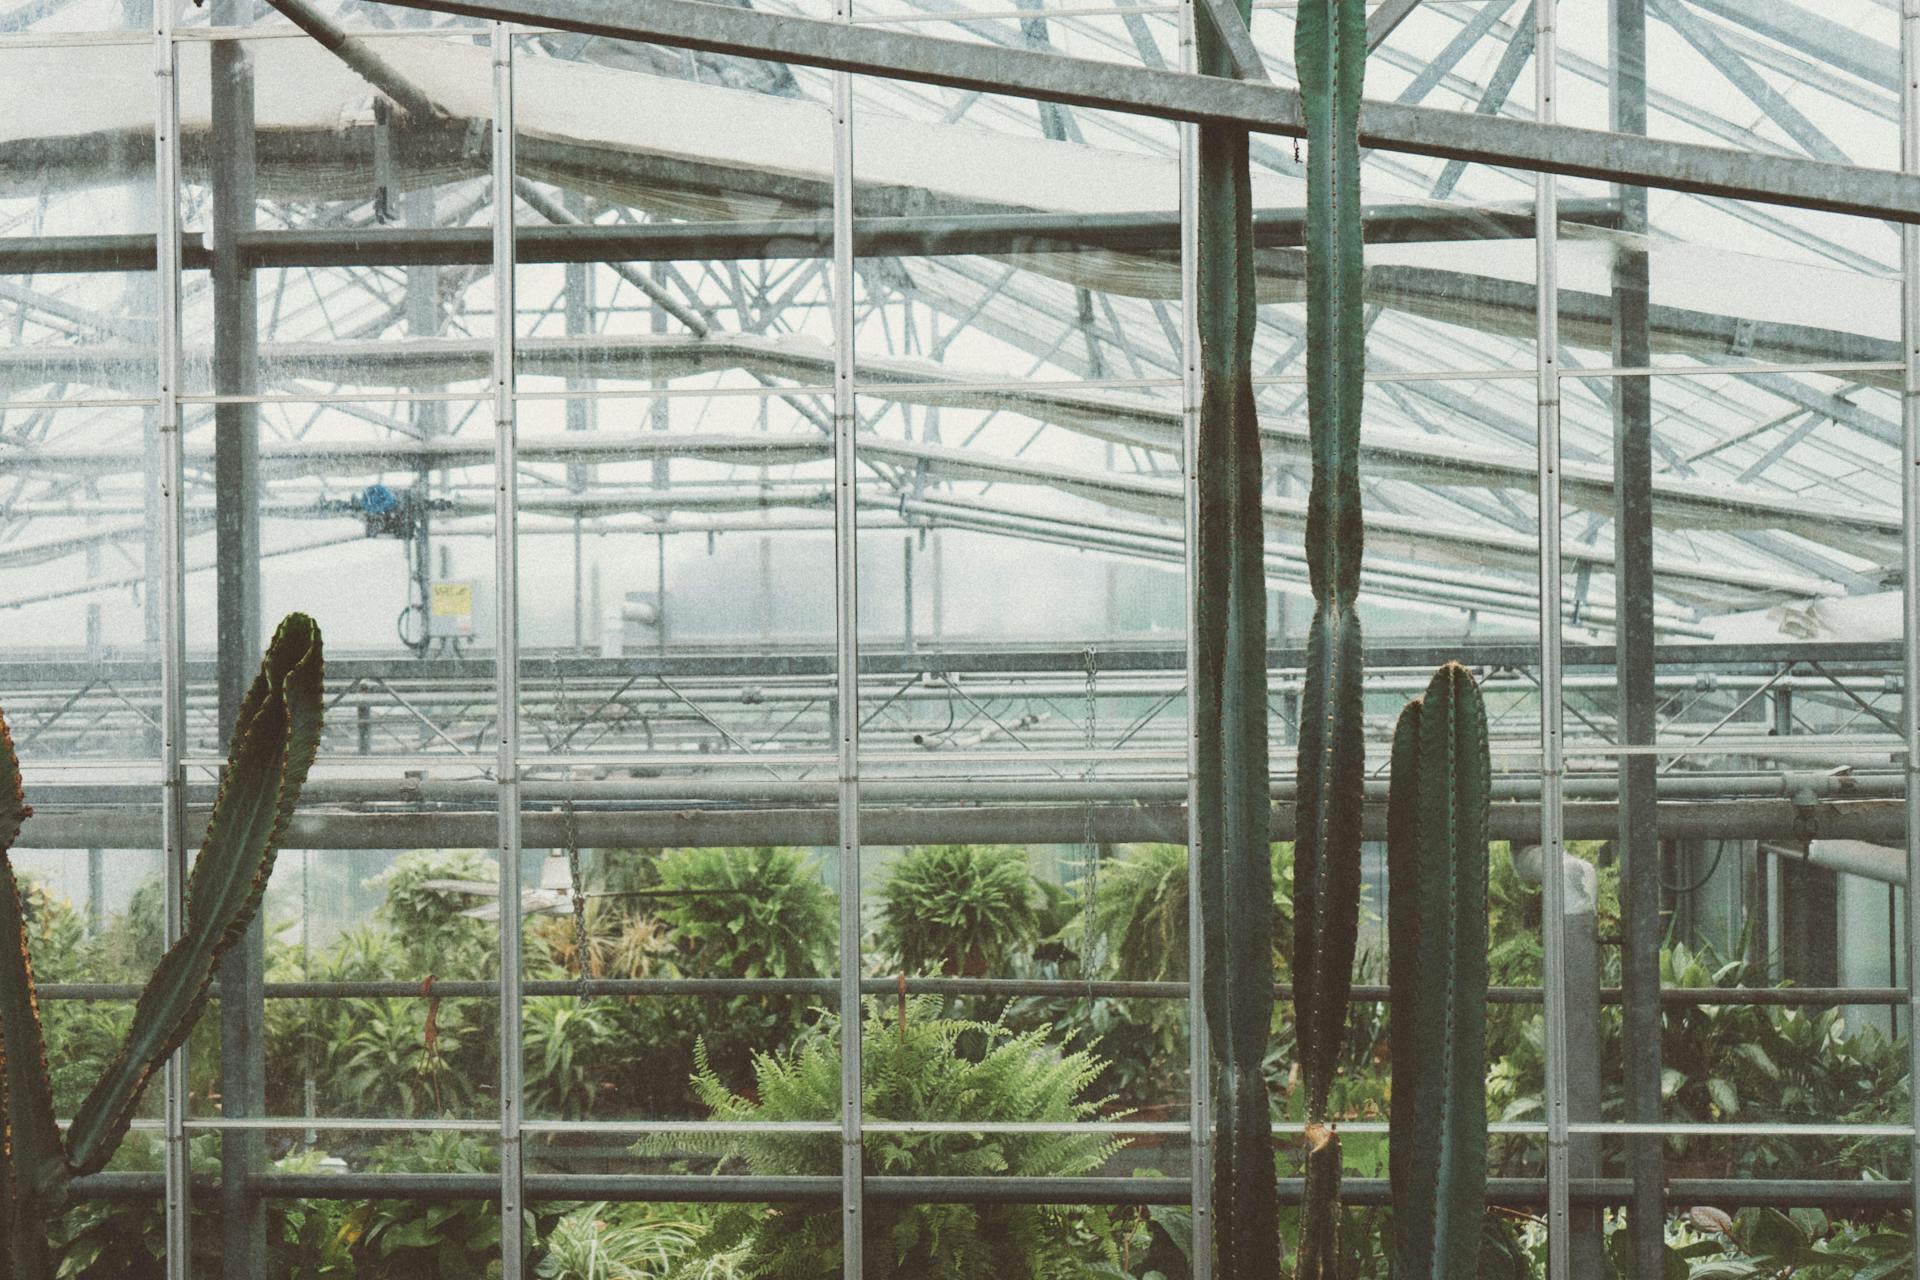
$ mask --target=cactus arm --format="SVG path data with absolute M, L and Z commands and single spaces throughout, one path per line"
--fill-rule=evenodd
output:
M 1407 707 L 1396 730 L 1389 800 L 1389 901 L 1390 977 L 1393 1011 L 1390 1167 L 1395 1207 L 1395 1274 L 1413 1280 L 1472 1280 L 1478 1269 L 1486 1176 L 1485 1089 L 1485 1003 L 1487 984 L 1487 821 L 1491 773 L 1484 703 L 1469 671 L 1451 662 L 1434 675 L 1423 700 Z
M 321 648 L 318 628 L 302 615 L 292 615 L 276 635 L 263 662 L 264 690 L 258 681 L 241 706 L 251 717 L 241 721 L 204 842 L 190 878 L 187 930 L 162 958 L 141 997 L 122 1050 L 78 1110 L 68 1138 L 68 1161 L 77 1174 L 99 1171 L 126 1133 L 143 1089 L 156 1070 L 186 1038 L 206 1002 L 219 959 L 257 913 L 277 848 L 316 750 L 321 709 Z
M 0 941 L 0 1022 L 0 1040 L 5 1046 L 7 1101 L 5 1120 L 9 1173 L 20 1200 L 57 1203 L 63 1197 L 66 1171 L 53 1111 L 53 1104 L 22 902 L 8 851 L 30 811 L 24 802 L 18 761 L 4 720 L 0 720 Z

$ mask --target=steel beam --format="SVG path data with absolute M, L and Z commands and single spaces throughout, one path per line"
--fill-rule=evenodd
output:
M 1651 378 L 1629 376 L 1612 382 L 1617 732 L 1622 746 L 1653 744 L 1658 733 L 1652 612 L 1655 589 Z M 1657 1123 L 1662 1116 L 1660 979 L 1662 846 L 1656 809 L 1656 758 L 1635 754 L 1618 760 L 1620 802 L 1615 846 L 1622 865 L 1623 976 L 1628 995 L 1623 1024 L 1628 1120 L 1641 1124 Z M 1623 134 L 1643 135 L 1647 128 L 1647 0 L 1609 0 L 1611 127 Z M 1660 1198 L 1664 1176 L 1661 1138 L 1641 1135 L 1627 1139 L 1627 1165 L 1635 1190 L 1627 1220 L 1634 1273 L 1658 1276 L 1663 1266 L 1665 1220 Z M 1618 368 L 1643 368 L 1652 364 L 1648 327 L 1650 283 L 1647 253 L 1625 245 L 1615 253 L 1612 284 L 1612 361 Z M 1638 187 L 1616 187 L 1626 231 L 1645 236 L 1648 224 L 1646 190 Z
M 527 997 L 587 996 L 612 998 L 728 999 L 742 995 L 831 996 L 838 990 L 838 978 L 798 978 L 529 980 L 521 985 Z M 1186 982 L 996 978 L 905 977 L 906 994 L 964 998 L 1058 997 L 1136 1001 L 1183 1001 L 1191 998 Z M 1680 1009 L 1714 1006 L 1817 1009 L 1882 1006 L 1901 997 L 1901 989 L 1878 987 L 1785 987 L 1667 988 L 1662 993 L 1663 1005 Z M 354 999 L 494 999 L 500 990 L 495 982 L 475 980 L 435 980 L 431 996 L 423 995 L 421 980 L 271 982 L 266 989 L 267 999 L 319 1001 Z M 121 1002 L 136 1000 L 142 987 L 131 983 L 51 983 L 36 987 L 39 998 L 52 1001 Z M 1490 986 L 1486 1002 L 1501 1006 L 1539 1005 L 1546 989 L 1536 986 Z M 1390 1005 L 1390 988 L 1359 983 L 1349 993 L 1353 1004 Z M 861 979 L 862 995 L 897 996 L 902 980 L 894 976 Z M 1592 994 L 1599 1005 L 1619 1005 L 1625 997 L 1619 988 L 1601 988 Z M 1273 988 L 1275 999 L 1291 999 L 1294 985 L 1280 981 Z
M 1197 123 L 1221 123 L 1284 136 L 1304 137 L 1305 127 L 1299 92 L 1289 87 L 1127 65 L 768 13 L 693 0 L 652 0 L 643 8 L 608 0 L 386 0 L 398 5 L 620 40 L 631 40 Z M 1366 101 L 1360 112 L 1360 144 L 1368 148 L 1903 221 L 1920 221 L 1920 176 L 1522 120 Z
M 1156 213 L 1072 214 L 1013 212 L 856 218 L 853 233 L 857 257 L 921 257 L 1078 252 L 1096 249 L 1135 252 L 1174 251 L 1179 245 L 1178 217 Z M 764 221 L 525 225 L 515 228 L 516 260 L 524 265 L 685 261 L 703 259 L 782 260 L 831 257 L 832 227 L 828 217 Z M 312 228 L 242 231 L 233 247 L 241 262 L 252 269 L 491 264 L 492 229 L 460 226 L 415 227 L 371 224 L 348 229 Z M 151 271 L 156 258 L 152 235 L 102 234 L 0 237 L 0 275 L 45 275 Z M 1531 210 L 1384 203 L 1364 210 L 1366 241 L 1373 244 L 1528 238 L 1534 233 Z M 1304 242 L 1304 209 L 1268 208 L 1253 213 L 1254 243 L 1261 248 L 1301 248 Z M 1568 200 L 1562 222 L 1609 228 L 1615 221 L 1608 199 Z M 208 270 L 216 256 L 205 237 L 191 232 L 181 238 L 181 263 L 187 270 Z
M 524 1180 L 527 1202 L 635 1201 L 677 1203 L 760 1203 L 832 1205 L 838 1198 L 839 1179 L 825 1176 L 534 1174 Z M 1191 1190 L 1188 1179 L 1146 1177 L 1031 1178 L 1009 1177 L 884 1176 L 868 1180 L 868 1194 L 874 1201 L 895 1204 L 956 1203 L 1138 1205 L 1186 1204 Z M 1881 1211 L 1904 1206 L 1916 1188 L 1903 1180 L 1674 1179 L 1665 1189 L 1665 1202 L 1679 1210 L 1702 1204 Z M 488 1174 L 345 1173 L 335 1174 L 271 1174 L 260 1177 L 260 1195 L 272 1199 L 398 1200 L 404 1202 L 497 1202 L 499 1181 Z M 85 1201 L 140 1201 L 160 1194 L 161 1180 L 145 1173 L 105 1173 L 74 1180 L 73 1197 Z M 1487 1189 L 1488 1207 L 1536 1211 L 1549 1201 L 1545 1181 L 1525 1178 L 1490 1178 Z M 1571 1196 L 1583 1204 L 1617 1206 L 1626 1204 L 1630 1185 L 1625 1179 L 1595 1179 L 1570 1186 Z M 1391 1206 L 1391 1188 L 1386 1178 L 1345 1179 L 1342 1185 L 1342 1202 L 1361 1207 Z M 1305 1189 L 1301 1179 L 1280 1179 L 1276 1190 L 1281 1204 L 1299 1205 Z M 217 1189 L 217 1180 L 196 1181 L 196 1188 Z
M 861 816 L 868 846 L 896 846 L 935 843 L 1085 844 L 1090 823 L 1094 843 L 1183 842 L 1186 825 L 1185 804 L 1120 802 L 1107 804 L 957 804 L 950 807 L 866 805 Z M 580 843 L 592 847 L 716 847 L 760 845 L 834 846 L 838 830 L 831 806 L 583 810 L 575 816 Z M 1658 804 L 1655 828 L 1663 839 L 1849 839 L 1895 844 L 1905 838 L 1900 800 L 1800 803 L 1784 798 L 1729 801 L 1677 800 Z M 297 849 L 475 848 L 491 846 L 492 815 L 482 810 L 375 809 L 366 811 L 304 811 L 293 820 L 285 845 Z M 150 807 L 91 807 L 39 812 L 22 837 L 21 848 L 151 850 L 157 842 L 160 815 Z M 1564 804 L 1565 839 L 1606 840 L 1616 834 L 1618 808 L 1608 801 Z M 1537 804 L 1520 802 L 1494 806 L 1490 839 L 1537 842 L 1542 808 Z M 526 848 L 565 848 L 568 842 L 564 816 L 553 810 L 526 812 L 522 821 Z M 1272 839 L 1287 842 L 1295 837 L 1290 803 L 1272 808 Z M 1385 802 L 1372 802 L 1366 807 L 1363 826 L 1370 840 L 1385 839 Z M 204 832 L 204 813 L 189 818 L 189 835 Z
M 1421 0 L 1384 0 L 1368 15 L 1366 30 L 1368 52 L 1376 50 L 1413 11 Z
M 494 780 L 498 787 L 490 841 L 498 861 L 500 903 L 521 901 L 522 814 L 520 793 L 520 647 L 517 536 L 518 486 L 516 374 L 517 303 L 513 227 L 514 220 L 515 132 L 513 67 L 514 37 L 504 24 L 495 24 L 490 33 L 492 77 L 491 165 L 492 169 L 494 312 L 490 376 L 495 500 L 495 733 Z M 498 931 L 499 964 L 504 979 L 500 996 L 498 1081 L 499 1171 L 496 1184 L 502 1203 L 500 1251 L 503 1280 L 520 1280 L 528 1257 L 523 1218 L 523 1149 L 520 1129 L 524 1099 L 524 1065 L 521 1028 L 522 932 L 518 912 L 502 911 Z
M 1543 1101 L 1546 1123 L 1547 1280 L 1569 1280 L 1573 1238 L 1570 1198 L 1569 1065 L 1565 844 L 1569 817 L 1564 802 L 1565 774 L 1562 581 L 1562 402 L 1558 268 L 1558 191 L 1554 176 L 1536 175 L 1535 381 L 1539 607 L 1538 618 L 1541 801 L 1534 830 L 1543 853 L 1542 972 L 1544 987 Z M 1549 124 L 1557 119 L 1557 0 L 1533 0 L 1536 118 Z
M 1907 1021 L 1910 1080 L 1920 1080 L 1920 228 L 1910 224 L 1901 228 L 1903 378 L 1901 405 L 1901 442 L 1903 534 L 1901 563 L 1903 584 L 1902 731 L 1906 785 L 1904 845 L 1908 883 L 1905 902 Z M 1900 28 L 1901 165 L 1906 172 L 1920 174 L 1920 0 L 1902 0 Z M 1920 1177 L 1916 1177 L 1906 1208 L 1920 1221 Z M 1920 1170 L 1920 1129 L 1909 1149 L 1910 1169 Z M 1915 1273 L 1920 1276 L 1920 1259 L 1916 1259 Z
M 257 292 L 254 271 L 242 260 L 238 241 L 254 228 L 257 204 L 253 56 L 245 41 L 219 40 L 209 48 L 211 136 L 210 163 L 214 391 L 221 396 L 251 396 L 259 391 Z M 241 704 L 260 659 L 261 615 L 259 425 L 258 405 L 234 400 L 214 406 L 214 475 L 216 555 L 217 720 L 223 749 L 231 742 Z M 228 995 L 219 1005 L 220 1056 L 219 1076 L 224 1114 L 243 1117 L 264 1113 L 266 1094 L 264 1003 L 260 993 L 265 969 L 264 922 L 256 916 L 220 963 L 220 981 Z M 249 1280 L 266 1270 L 265 1221 L 262 1204 L 248 1193 L 250 1180 L 266 1161 L 259 1134 L 237 1131 L 222 1135 L 222 1274 L 229 1280 Z M 220 26 L 242 25 L 252 17 L 250 0 L 216 0 L 211 21 Z

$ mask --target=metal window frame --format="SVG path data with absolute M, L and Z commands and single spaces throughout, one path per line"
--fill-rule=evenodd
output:
M 155 405 L 162 469 L 160 546 L 164 557 L 160 659 L 166 929 L 169 941 L 182 929 L 188 850 L 180 274 L 183 268 L 177 67 L 182 36 L 174 30 L 174 5 L 158 4 L 148 38 L 154 51 L 155 263 L 158 289 Z M 837 687 L 842 711 L 836 758 L 842 873 L 840 1007 L 858 1026 L 860 980 L 857 509 L 852 496 L 855 469 L 851 72 L 836 75 L 834 222 Z M 496 574 L 500 602 L 494 666 L 500 727 L 496 748 L 499 878 L 504 902 L 519 899 L 520 833 L 513 216 L 513 32 L 504 22 L 493 23 L 495 217 L 491 258 L 499 304 L 494 337 Z M 1903 565 L 1906 579 L 1903 665 L 1906 834 L 1910 882 L 1920 883 L 1920 224 L 1902 221 L 1902 334 Z M 1542 586 L 1558 586 L 1560 567 L 1559 383 L 1563 376 L 1595 377 L 1593 370 L 1563 375 L 1557 364 L 1556 219 L 1559 211 L 1553 173 L 1536 157 L 1538 304 L 1535 374 Z M 1578 1132 L 1628 1133 L 1619 1125 L 1570 1125 L 1566 1113 L 1565 924 L 1560 909 L 1544 912 L 1550 1276 L 1567 1277 L 1566 1223 L 1575 1196 L 1567 1171 L 1567 1137 Z M 521 1163 L 520 1003 L 525 990 L 513 913 L 502 913 L 500 1113 L 503 1276 L 513 1280 L 525 1273 L 520 1209 L 529 1191 Z M 1565 751 L 1559 590 L 1543 590 L 1540 599 L 1542 841 L 1550 856 L 1563 844 Z M 161 1128 L 166 1148 L 164 1190 L 169 1280 L 187 1280 L 190 1133 L 229 1126 L 188 1120 L 184 1048 L 169 1061 Z M 1920 0 L 1903 0 L 1901 173 L 1855 185 L 1849 212 L 1920 189 Z M 858 1032 L 845 1040 L 842 1132 L 845 1148 L 838 1196 L 845 1209 L 846 1276 L 857 1277 L 866 1182 L 859 1167 L 862 1132 Z M 1192 1173 L 1189 1189 L 1197 1241 L 1207 1240 L 1208 1066 L 1194 955 L 1187 989 L 1192 1025 Z M 1182 129 L 1183 302 L 1186 326 L 1183 471 L 1188 483 L 1188 569 L 1191 570 L 1193 419 L 1191 124 Z M 1555 0 L 1539 0 L 1535 59 L 1541 126 L 1488 136 L 1510 150 L 1496 157 L 1520 164 L 1511 138 L 1547 140 L 1592 132 L 1553 130 Z M 1818 175 L 1813 163 L 1754 157 L 1739 190 L 1805 207 L 1829 207 L 1803 186 Z M 1261 87 L 1189 80 L 1180 90 L 1213 105 L 1129 107 L 1111 99 L 1093 103 L 1192 120 Z M 1654 166 L 1693 153 L 1676 145 L 1624 155 L 1618 168 L 1605 173 L 1678 189 L 1712 190 Z M 1908 1006 L 1920 1021 L 1920 909 L 1909 894 Z M 1403 130 L 1373 139 L 1376 144 L 1433 150 L 1412 133 L 1424 117 L 1374 112 L 1374 126 Z M 1561 866 L 1557 856 L 1546 857 L 1549 904 L 1564 903 Z M 1193 0 L 1182 0 L 1183 66 L 1189 65 Z M 419 3 L 418 7 L 506 11 L 510 4 Z M 1920 1158 L 1920 1134 L 1913 1124 L 1876 1127 L 1911 1139 Z M 539 1199 L 579 1188 L 541 1177 Z M 663 22 L 687 7 L 677 0 L 655 0 Z M 836 22 L 852 24 L 850 0 L 837 0 Z M 890 1200 L 907 1180 L 882 1180 Z M 1682 1132 L 1685 1126 L 1641 1126 L 1648 1132 Z M 1284 113 L 1261 126 L 1286 132 Z M 1920 1037 L 1915 1038 L 1913 1067 L 1920 1073 Z M 1920 1189 L 1909 1185 L 1913 1206 L 1920 1210 Z M 1589 172 L 1562 160 L 1559 172 Z M 1209 1271 L 1203 1246 L 1196 1275 Z M 1579 1196 L 1589 1203 L 1597 1192 L 1583 1186 Z

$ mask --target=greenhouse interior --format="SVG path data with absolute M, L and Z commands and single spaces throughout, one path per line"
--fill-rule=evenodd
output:
M 1920 512 L 1920 0 L 0 0 L 0 714 L 1 931 L 0 1152 L 0 1278 L 1124 1280 L 1872 1280 L 1916 1276 L 1914 1149 Z

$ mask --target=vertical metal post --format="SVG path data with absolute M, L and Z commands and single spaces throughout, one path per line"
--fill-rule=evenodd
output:
M 179 298 L 179 104 L 172 0 L 161 0 L 153 9 L 155 97 L 155 178 L 157 365 L 155 414 L 159 461 L 158 541 L 163 561 L 160 641 L 161 695 L 162 837 L 165 881 L 164 940 L 169 947 L 182 936 L 187 873 L 185 747 L 185 636 L 184 632 L 183 455 L 179 401 L 181 366 Z M 188 1067 L 185 1045 L 168 1060 L 164 1078 L 165 1207 L 166 1273 L 169 1280 L 188 1280 L 190 1266 L 188 1152 L 186 1133 Z
M 423 460 L 416 470 L 412 525 L 407 547 L 411 557 L 408 567 L 410 600 L 417 593 L 419 610 L 419 644 L 415 654 L 423 659 L 428 654 L 432 619 L 432 515 L 427 501 L 433 471 Z M 439 294 L 440 267 L 417 263 L 406 268 L 404 297 L 407 333 L 419 337 L 434 337 L 440 334 L 442 310 Z M 412 422 L 418 438 L 426 442 L 446 433 L 449 410 L 444 402 L 425 400 L 412 404 Z M 435 221 L 435 200 L 431 187 L 406 193 L 401 201 L 405 222 L 412 227 L 431 228 Z M 418 391 L 438 391 L 446 389 L 444 383 L 415 386 Z
M 1920 1080 L 1920 907 L 1920 776 L 1920 226 L 1903 222 L 1901 229 L 1903 378 L 1902 414 L 1904 638 L 1902 703 L 1905 759 L 1907 970 L 1910 1079 Z M 1908 172 L 1920 172 L 1920 0 L 1904 0 L 1901 12 L 1901 167 Z M 1920 1222 L 1920 1133 L 1919 1129 L 1910 1145 L 1909 1177 L 1915 1189 L 1910 1209 Z M 1917 1257 L 1912 1275 L 1920 1280 L 1920 1261 Z M 1909 1123 L 1920 1124 L 1911 1113 Z
M 495 428 L 496 667 L 499 895 L 500 1002 L 500 1055 L 499 1068 L 502 1280 L 520 1280 L 524 1265 L 521 1123 L 523 1068 L 521 1038 L 521 842 L 518 764 L 519 670 L 517 571 L 517 455 L 515 385 L 514 129 L 512 35 L 506 23 L 492 26 L 493 111 L 493 267 L 496 299 L 493 362 L 493 404 Z
M 903 538 L 902 563 L 903 652 L 910 655 L 915 651 L 914 544 L 914 534 L 910 531 Z
M 1182 443 L 1186 665 L 1189 904 L 1188 984 L 1192 1240 L 1191 1245 L 1193 1280 L 1211 1280 L 1213 1270 L 1211 1045 L 1204 1000 L 1205 951 L 1202 925 L 1198 817 L 1198 722 L 1196 714 L 1198 613 L 1195 557 L 1199 514 L 1197 452 L 1201 384 L 1196 308 L 1197 276 L 1198 133 L 1195 124 L 1180 124 L 1179 129 L 1180 276 L 1183 350 Z M 1196 65 L 1194 0 L 1182 0 L 1180 11 L 1180 69 L 1190 71 Z
M 213 315 L 213 388 L 219 395 L 251 395 L 258 391 L 258 319 L 255 274 L 239 253 L 238 238 L 256 226 L 254 73 L 250 48 L 240 39 L 220 39 L 210 47 L 210 149 Z M 231 739 L 241 703 L 260 658 L 261 604 L 258 407 L 248 403 L 215 404 L 215 481 L 217 680 L 218 720 L 223 746 Z M 235 1119 L 265 1112 L 264 923 L 257 916 L 220 964 L 220 1083 L 223 1115 Z M 266 1269 L 264 1205 L 252 1194 L 251 1177 L 264 1159 L 263 1134 L 241 1130 L 222 1134 L 222 1272 L 235 1280 L 248 1280 Z M 251 14 L 251 0 L 216 0 L 211 17 L 216 26 L 243 27 Z
M 1564 920 L 1563 999 L 1568 1012 L 1565 1021 L 1565 1108 L 1570 1122 L 1597 1122 L 1602 1119 L 1601 1096 L 1601 959 L 1592 893 L 1579 911 L 1568 910 Z M 1569 1211 L 1568 1263 L 1573 1276 L 1605 1276 L 1603 1209 L 1595 1205 Z M 1599 1178 L 1602 1170 L 1602 1145 L 1598 1134 L 1569 1136 L 1566 1160 L 1569 1178 Z
M 836 677 L 835 703 L 838 779 L 840 931 L 839 955 L 842 1075 L 841 1079 L 843 1280 L 861 1280 L 864 1252 L 864 1198 L 860 976 L 862 931 L 860 853 L 858 576 L 854 317 L 853 294 L 855 280 L 853 225 L 854 162 L 852 76 L 837 72 L 833 78 L 833 251 L 832 276 L 835 359 L 833 413 Z M 835 0 L 835 18 L 846 23 L 852 22 L 852 0 Z
M 592 334 L 595 303 L 595 263 L 570 263 L 565 266 L 565 332 L 572 337 Z M 573 647 L 576 654 L 586 653 L 586 616 L 584 610 L 584 552 L 583 517 L 577 512 L 573 519 L 572 552 Z M 567 378 L 566 389 L 579 395 L 566 401 L 566 430 L 583 432 L 595 429 L 595 403 L 584 395 L 593 388 L 591 379 Z M 568 466 L 568 489 L 575 494 L 585 494 L 593 470 L 586 463 Z M 569 211 L 581 216 L 581 221 L 592 221 L 582 201 L 575 196 L 566 200 Z
M 1622 746 L 1650 747 L 1656 736 L 1652 603 L 1654 590 L 1650 376 L 1616 376 L 1613 386 L 1617 739 Z M 1656 809 L 1657 759 L 1634 753 L 1619 758 L 1618 847 L 1623 864 L 1623 958 L 1626 1118 L 1642 1125 L 1661 1120 L 1661 1016 L 1659 980 L 1661 850 Z M 1647 126 L 1647 71 L 1646 0 L 1609 0 L 1611 128 L 1622 134 L 1645 134 Z M 1664 1264 L 1663 1139 L 1647 1133 L 1626 1138 L 1628 1170 L 1633 1186 L 1628 1218 L 1634 1274 L 1657 1278 Z M 1629 242 L 1615 248 L 1612 276 L 1613 362 L 1616 368 L 1645 368 L 1648 362 L 1649 257 Z M 1616 186 L 1624 232 L 1644 233 L 1648 226 L 1646 189 Z
M 1548 1204 L 1548 1280 L 1570 1280 L 1570 1229 L 1567 1076 L 1567 963 L 1563 816 L 1564 760 L 1562 687 L 1560 410 L 1557 293 L 1557 189 L 1552 174 L 1536 175 L 1536 371 L 1537 375 L 1541 734 L 1541 838 L 1544 872 L 1543 961 Z M 1556 120 L 1557 0 L 1535 0 L 1536 118 L 1546 124 Z

